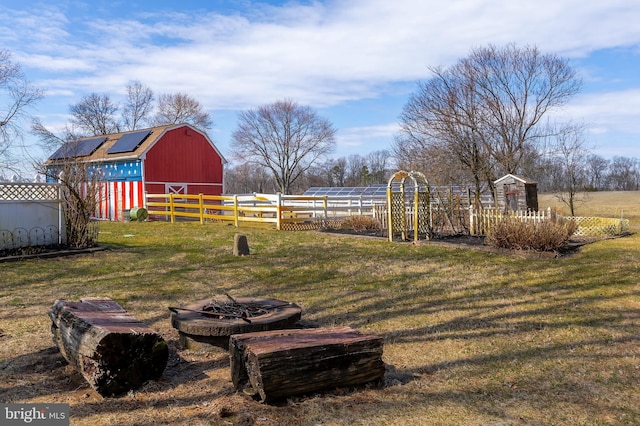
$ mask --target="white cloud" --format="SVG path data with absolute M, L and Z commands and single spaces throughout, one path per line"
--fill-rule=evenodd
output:
M 640 88 L 623 91 L 587 94 L 579 96 L 566 109 L 569 116 L 583 120 L 590 127 L 592 132 L 598 134 L 609 132 L 640 133 L 640 122 L 639 118 L 640 104 Z
M 365 0 L 346 2 L 334 0 L 324 4 L 272 6 L 246 17 L 210 13 L 200 16 L 172 15 L 136 20 L 130 16 L 127 20 L 69 22 L 70 18 L 53 9 L 42 12 L 14 13 L 14 19 L 22 19 L 22 31 L 29 33 L 24 46 L 37 49 L 37 40 L 47 43 L 25 60 L 31 68 L 38 66 L 47 71 L 67 71 L 71 69 L 92 74 L 81 80 L 80 89 L 116 92 L 130 79 L 138 79 L 161 91 L 183 90 L 203 96 L 212 108 L 246 107 L 248 103 L 261 103 L 284 97 L 292 97 L 317 106 L 333 105 L 344 101 L 375 96 L 379 85 L 391 81 L 407 81 L 426 77 L 427 66 L 449 63 L 467 54 L 470 48 L 488 43 L 532 43 L 548 49 L 579 54 L 595 49 L 640 42 L 640 8 L 627 1 L 589 2 L 570 0 L 529 3 L 488 0 L 470 0 L 453 2 Z M 59 84 L 78 85 L 75 77 Z
M 584 57 L 599 49 L 640 46 L 640 3 L 626 0 L 593 1 L 573 0 L 506 1 L 502 0 L 454 0 L 447 2 L 432 0 L 329 0 L 271 6 L 253 3 L 242 15 L 213 12 L 150 13 L 111 19 L 102 16 L 74 15 L 70 7 L 65 12 L 53 5 L 38 9 L 27 6 L 20 12 L 0 7 L 7 19 L 0 23 L 0 44 L 11 45 L 19 61 L 35 75 L 46 75 L 39 83 L 52 95 L 67 95 L 70 103 L 91 92 L 121 94 L 128 81 L 139 80 L 159 93 L 183 91 L 194 95 L 212 111 L 243 109 L 289 97 L 303 104 L 325 108 L 353 101 L 378 98 L 397 87 L 406 90 L 407 83 L 428 77 L 428 66 L 447 65 L 468 54 L 471 48 L 493 43 L 533 44 L 544 50 L 571 57 Z M 594 129 L 639 132 L 633 112 L 638 110 L 638 92 L 634 91 L 581 96 L 567 110 L 594 123 Z M 392 140 L 392 125 L 342 129 L 338 142 L 347 148 L 373 141 Z M 598 74 L 588 76 L 597 81 Z
M 341 151 L 356 153 L 359 151 L 361 154 L 384 149 L 389 150 L 394 137 L 398 133 L 399 129 L 398 124 L 393 123 L 374 126 L 348 127 L 339 130 L 336 137 L 338 146 Z

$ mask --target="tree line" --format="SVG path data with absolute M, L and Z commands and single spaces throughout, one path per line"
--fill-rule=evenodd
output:
M 393 159 L 389 150 L 378 150 L 365 155 L 356 154 L 335 158 L 329 158 L 315 163 L 290 185 L 290 193 L 300 194 L 312 187 L 346 187 L 369 186 L 375 184 L 386 184 L 393 171 Z M 270 193 L 281 192 L 281 188 L 268 170 L 251 163 L 242 163 L 237 165 L 231 165 L 225 169 L 225 191 L 230 194 L 263 193 Z

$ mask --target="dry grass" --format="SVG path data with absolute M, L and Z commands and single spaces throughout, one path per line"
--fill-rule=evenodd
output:
M 587 199 L 582 203 L 578 203 L 576 209 L 576 216 L 589 216 L 618 218 L 623 217 L 629 219 L 637 228 L 640 223 L 640 191 L 610 191 L 608 192 L 591 192 L 586 194 L 578 194 L 578 199 Z M 557 208 L 560 213 L 569 215 L 569 210 L 567 206 L 559 201 L 554 194 L 541 194 L 539 197 L 539 204 L 540 208 L 552 207 Z
M 619 425 L 640 424 L 640 272 L 640 235 L 592 243 L 573 256 L 556 259 L 533 259 L 461 248 L 445 248 L 427 243 L 418 245 L 314 232 L 283 232 L 262 228 L 242 228 L 253 252 L 248 257 L 231 256 L 235 228 L 221 224 L 104 223 L 99 240 L 112 249 L 90 255 L 0 264 L 0 402 L 69 402 L 74 425 L 152 424 L 341 425 L 478 425 L 497 424 L 520 425 Z M 332 390 L 326 393 L 289 399 L 277 405 L 263 405 L 234 392 L 230 382 L 228 356 L 223 352 L 182 351 L 176 348 L 177 334 L 169 324 L 167 308 L 225 292 L 240 296 L 269 296 L 300 303 L 304 317 L 323 326 L 347 325 L 385 337 L 384 360 L 389 366 L 384 386 Z M 162 379 L 119 399 L 101 399 L 66 363 L 52 343 L 47 312 L 56 298 L 78 299 L 90 295 L 111 297 L 166 338 L 172 352 Z M 640 214 L 638 205 L 626 216 L 637 231 Z M 592 209 L 615 209 L 614 205 L 596 207 Z

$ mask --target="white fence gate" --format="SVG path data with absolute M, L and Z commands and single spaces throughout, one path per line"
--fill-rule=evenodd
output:
M 0 250 L 8 250 L 32 246 L 46 246 L 66 243 L 64 217 L 59 184 L 35 183 L 0 183 Z

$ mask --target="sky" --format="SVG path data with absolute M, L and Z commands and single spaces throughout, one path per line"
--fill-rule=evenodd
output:
M 31 82 L 46 91 L 46 96 L 33 113 L 51 130 L 61 129 L 69 120 L 69 107 L 90 93 L 109 94 L 114 101 L 122 101 L 127 83 L 136 80 L 153 89 L 155 94 L 185 92 L 201 102 L 215 123 L 208 133 L 222 154 L 232 161 L 230 147 L 239 112 L 287 98 L 314 109 L 321 117 L 329 119 L 337 130 L 335 158 L 391 148 L 402 108 L 417 88 L 417 82 L 428 80 L 430 67 L 446 67 L 467 56 L 473 48 L 496 45 L 536 46 L 539 50 L 566 58 L 584 83 L 581 91 L 557 115 L 588 125 L 587 142 L 593 152 L 606 158 L 617 156 L 640 158 L 640 2 L 633 0 L 436 0 L 320 0 L 316 1 L 138 0 L 59 0 L 55 1 L 3 0 L 0 4 L 0 48 L 8 49 Z M 27 132 L 24 139 L 34 157 L 44 155 L 35 148 L 35 137 Z

